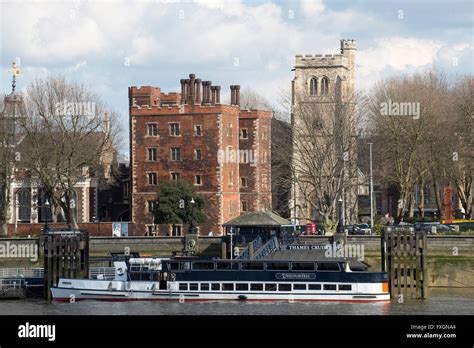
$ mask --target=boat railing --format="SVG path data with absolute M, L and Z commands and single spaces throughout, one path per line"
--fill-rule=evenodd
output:
M 268 255 L 279 249 L 280 247 L 278 239 L 276 236 L 274 236 L 271 238 L 262 246 L 254 253 L 254 259 L 262 259 L 266 257 Z
M 44 278 L 44 269 L 42 268 L 4 268 L 0 269 L 0 278 Z
M 250 244 L 252 244 L 253 250 L 256 251 L 260 248 L 261 248 L 263 244 L 261 236 L 257 236 L 257 238 L 256 238 L 249 243 L 249 244 L 236 259 L 250 259 Z
M 25 279 L 20 278 L 18 279 L 0 279 L 0 290 L 9 289 L 13 289 L 18 288 L 18 289 L 27 287 L 27 283 Z
M 105 280 L 113 280 L 115 277 L 115 267 L 92 267 L 94 268 L 90 268 L 89 274 L 89 278 L 94 279 L 98 279 L 102 278 Z
M 292 234 L 291 234 L 285 233 L 287 234 L 283 234 L 280 238 L 280 242 L 282 246 L 284 246 L 292 244 L 300 244 L 301 242 L 299 236 Z

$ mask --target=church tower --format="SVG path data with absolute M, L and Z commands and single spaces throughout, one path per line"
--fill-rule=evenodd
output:
M 357 209 L 356 124 L 355 119 L 356 109 L 355 69 L 356 40 L 340 40 L 340 54 L 295 55 L 295 76 L 292 82 L 292 113 L 291 117 L 293 133 L 293 178 L 292 199 L 290 203 L 292 220 L 295 224 L 304 224 L 308 222 L 333 220 L 346 224 L 357 222 Z M 307 150 L 307 146 L 299 146 L 300 139 L 311 138 L 311 150 Z M 307 178 L 320 170 L 318 175 L 325 180 L 318 183 L 316 178 Z M 331 185 L 330 181 L 334 181 L 331 173 L 339 177 L 338 184 Z M 304 186 L 306 181 L 312 181 L 312 184 Z M 314 169 L 307 168 L 315 162 Z M 301 132 L 304 127 L 312 128 Z M 323 199 L 331 203 L 322 203 Z M 308 123 L 308 117 L 313 119 Z

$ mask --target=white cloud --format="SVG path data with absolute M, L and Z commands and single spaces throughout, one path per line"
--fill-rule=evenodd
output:
M 323 0 L 300 0 L 300 5 L 304 13 L 304 15 L 310 17 L 315 16 L 321 13 L 325 10 L 325 6 L 322 1 Z
M 294 0 L 286 3 L 227 0 L 164 1 L 114 2 L 93 1 L 83 2 L 1 3 L 2 57 L 8 65 L 12 57 L 21 57 L 24 70 L 22 83 L 49 72 L 61 72 L 80 82 L 89 83 L 112 104 L 123 106 L 125 119 L 127 100 L 126 92 L 128 85 L 154 84 L 168 89 L 179 88 L 179 80 L 192 71 L 204 79 L 211 79 L 222 86 L 224 94 L 228 91 L 228 83 L 251 87 L 274 103 L 278 100 L 279 89 L 288 87 L 293 76 L 292 70 L 295 54 L 338 53 L 340 38 L 353 38 L 358 40 L 357 71 L 357 86 L 368 87 L 378 79 L 395 73 L 410 72 L 432 66 L 434 62 L 442 62 L 447 65 L 459 56 L 459 67 L 464 68 L 470 62 L 472 72 L 472 45 L 453 29 L 445 37 L 419 38 L 415 31 L 394 36 L 402 24 L 394 15 L 392 22 L 372 8 L 350 7 L 335 9 L 330 2 L 319 0 Z M 294 12 L 294 19 L 288 18 L 288 7 Z M 130 67 L 124 67 L 124 59 L 130 58 Z M 234 58 L 239 58 L 240 66 L 234 66 Z
M 388 74 L 399 73 L 407 73 L 431 67 L 435 59 L 438 50 L 442 47 L 443 43 L 437 40 L 432 40 L 412 38 L 394 37 L 389 37 L 375 40 L 375 45 L 366 49 L 359 50 L 356 58 L 357 70 L 357 83 L 359 87 L 365 88 L 377 80 Z

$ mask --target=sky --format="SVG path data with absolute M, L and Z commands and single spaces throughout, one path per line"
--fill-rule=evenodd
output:
M 69 80 L 82 83 L 98 94 L 112 108 L 120 113 L 126 140 L 128 129 L 128 106 L 127 87 L 152 85 L 161 87 L 164 92 L 180 91 L 179 80 L 193 73 L 204 80 L 212 80 L 214 85 L 222 85 L 222 100 L 226 100 L 230 93 L 229 84 L 240 84 L 243 89 L 251 88 L 274 104 L 278 103 L 281 91 L 289 89 L 296 54 L 329 54 L 340 53 L 340 39 L 353 39 L 357 40 L 356 73 L 356 85 L 359 90 L 369 90 L 377 80 L 400 74 L 410 74 L 430 69 L 441 70 L 449 77 L 474 73 L 474 1 L 445 0 L 371 1 L 276 0 L 272 1 L 206 0 L 187 1 L 171 0 L 127 1 L 18 1 L 0 0 L 0 73 L 1 79 L 0 90 L 3 94 L 11 92 L 11 77 L 8 71 L 14 58 L 18 62 L 23 73 L 18 79 L 17 88 L 22 90 L 35 78 L 61 74 Z M 129 144 L 124 144 L 123 151 L 127 152 Z

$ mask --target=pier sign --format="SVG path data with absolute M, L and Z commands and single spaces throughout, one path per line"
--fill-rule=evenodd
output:
M 327 244 L 289 244 L 288 246 L 287 244 L 283 250 L 327 250 L 330 246 Z

